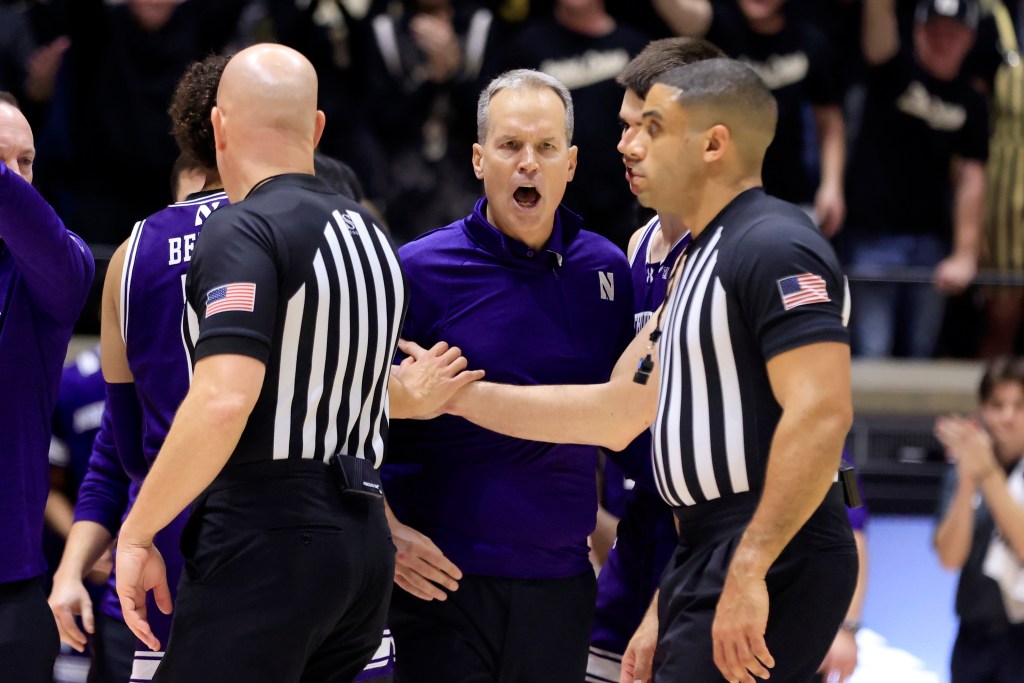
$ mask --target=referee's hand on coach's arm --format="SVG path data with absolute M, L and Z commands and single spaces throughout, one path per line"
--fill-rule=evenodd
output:
M 482 378 L 485 374 L 483 370 L 467 370 L 468 362 L 458 347 L 450 347 L 446 342 L 438 342 L 428 350 L 414 342 L 400 339 L 398 343 L 399 349 L 408 356 L 400 364 L 392 367 L 388 385 L 390 415 L 392 419 L 410 418 L 415 419 L 430 419 L 442 413 L 445 405 L 463 387 Z
M 441 587 L 451 591 L 458 590 L 458 582 L 462 577 L 462 573 L 427 536 L 398 521 L 385 499 L 385 512 L 396 550 L 395 583 L 401 588 L 415 597 L 428 601 L 435 600 L 443 601 L 447 599 L 447 594 Z

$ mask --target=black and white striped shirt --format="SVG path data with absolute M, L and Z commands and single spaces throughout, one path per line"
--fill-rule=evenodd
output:
M 765 363 L 777 354 L 807 344 L 825 341 L 848 343 L 846 321 L 850 307 L 847 288 L 833 250 L 807 216 L 794 205 L 769 197 L 759 187 L 742 193 L 727 206 L 692 243 L 668 300 L 662 323 L 659 411 L 653 430 L 655 479 L 662 497 L 672 506 L 690 506 L 735 493 L 762 489 L 771 442 L 781 413 L 770 386 Z
M 249 355 L 267 364 L 263 389 L 229 463 L 274 459 L 325 459 L 337 452 L 381 463 L 388 426 L 387 381 L 407 300 L 406 286 L 396 254 L 388 239 L 361 206 L 335 193 L 312 175 L 280 175 L 256 187 L 244 201 L 217 211 L 207 221 L 196 246 L 186 286 L 190 309 L 186 315 L 195 361 L 211 355 L 227 353 Z

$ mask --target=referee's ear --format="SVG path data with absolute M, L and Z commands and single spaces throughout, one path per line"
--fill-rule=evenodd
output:
M 224 150 L 225 144 L 223 126 L 223 114 L 219 107 L 215 105 L 211 111 L 211 121 L 214 135 L 215 147 L 217 151 Z
M 313 143 L 314 149 L 318 146 L 324 130 L 326 118 L 324 112 L 320 110 L 316 111 Z

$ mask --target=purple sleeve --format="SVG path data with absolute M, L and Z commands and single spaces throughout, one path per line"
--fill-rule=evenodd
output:
M 100 429 L 95 439 L 89 460 L 87 472 L 80 487 L 75 508 L 74 521 L 92 521 L 105 527 L 112 535 L 116 535 L 128 503 L 128 496 L 130 480 L 122 468 L 114 442 L 112 422 L 109 411 L 104 410 Z
M 91 253 L 82 240 L 67 230 L 52 208 L 32 186 L 5 165 L 0 163 L 0 238 L 7 246 L 38 307 L 60 322 L 70 324 L 77 318 L 84 304 L 94 273 L 94 263 Z
M 105 417 L 109 415 L 112 438 L 122 468 L 131 478 L 140 481 L 144 479 L 149 469 L 143 450 L 142 426 L 143 422 L 142 411 L 134 383 L 106 383 L 106 408 Z

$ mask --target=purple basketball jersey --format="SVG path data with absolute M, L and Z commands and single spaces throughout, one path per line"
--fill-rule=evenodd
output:
M 658 495 L 654 484 L 650 435 L 645 431 L 606 468 L 604 497 L 618 510 L 621 521 L 617 530 L 617 539 L 598 578 L 598 591 L 586 682 L 618 681 L 621 656 L 649 605 L 664 568 L 676 546 L 677 538 L 671 512 Z M 690 239 L 687 233 L 672 246 L 662 262 L 650 262 L 650 245 L 652 237 L 660 230 L 660 221 L 656 216 L 645 227 L 635 251 L 629 258 L 634 291 L 634 328 L 638 334 L 664 300 L 672 269 Z
M 142 409 L 143 461 L 135 462 L 121 453 L 123 468 L 136 484 L 141 484 L 160 450 L 178 407 L 188 391 L 191 378 L 190 358 L 182 337 L 182 318 L 185 305 L 183 282 L 191 260 L 192 248 L 206 218 L 218 207 L 229 203 L 224 192 L 214 192 L 168 206 L 136 224 L 128 241 L 120 292 L 121 333 L 126 345 L 127 358 Z M 155 541 L 165 560 L 169 585 L 174 599 L 182 565 L 182 559 L 179 547 L 180 535 L 188 515 L 187 509 L 155 537 Z M 150 595 L 147 599 L 148 619 L 155 635 L 165 647 L 169 635 L 171 617 L 160 612 Z M 139 487 L 133 485 L 128 506 L 134 503 Z M 136 650 L 147 649 L 139 643 Z
M 193 248 L 204 221 L 218 207 L 228 204 L 227 196 L 221 191 L 169 206 L 136 225 L 129 240 L 121 286 L 121 327 L 126 346 L 128 363 L 133 375 L 144 418 L 143 441 L 144 463 L 124 463 L 126 470 L 133 478 L 148 471 L 161 447 L 175 414 L 189 387 L 192 372 L 190 358 L 182 332 L 182 318 L 185 308 L 184 281 L 191 259 Z

